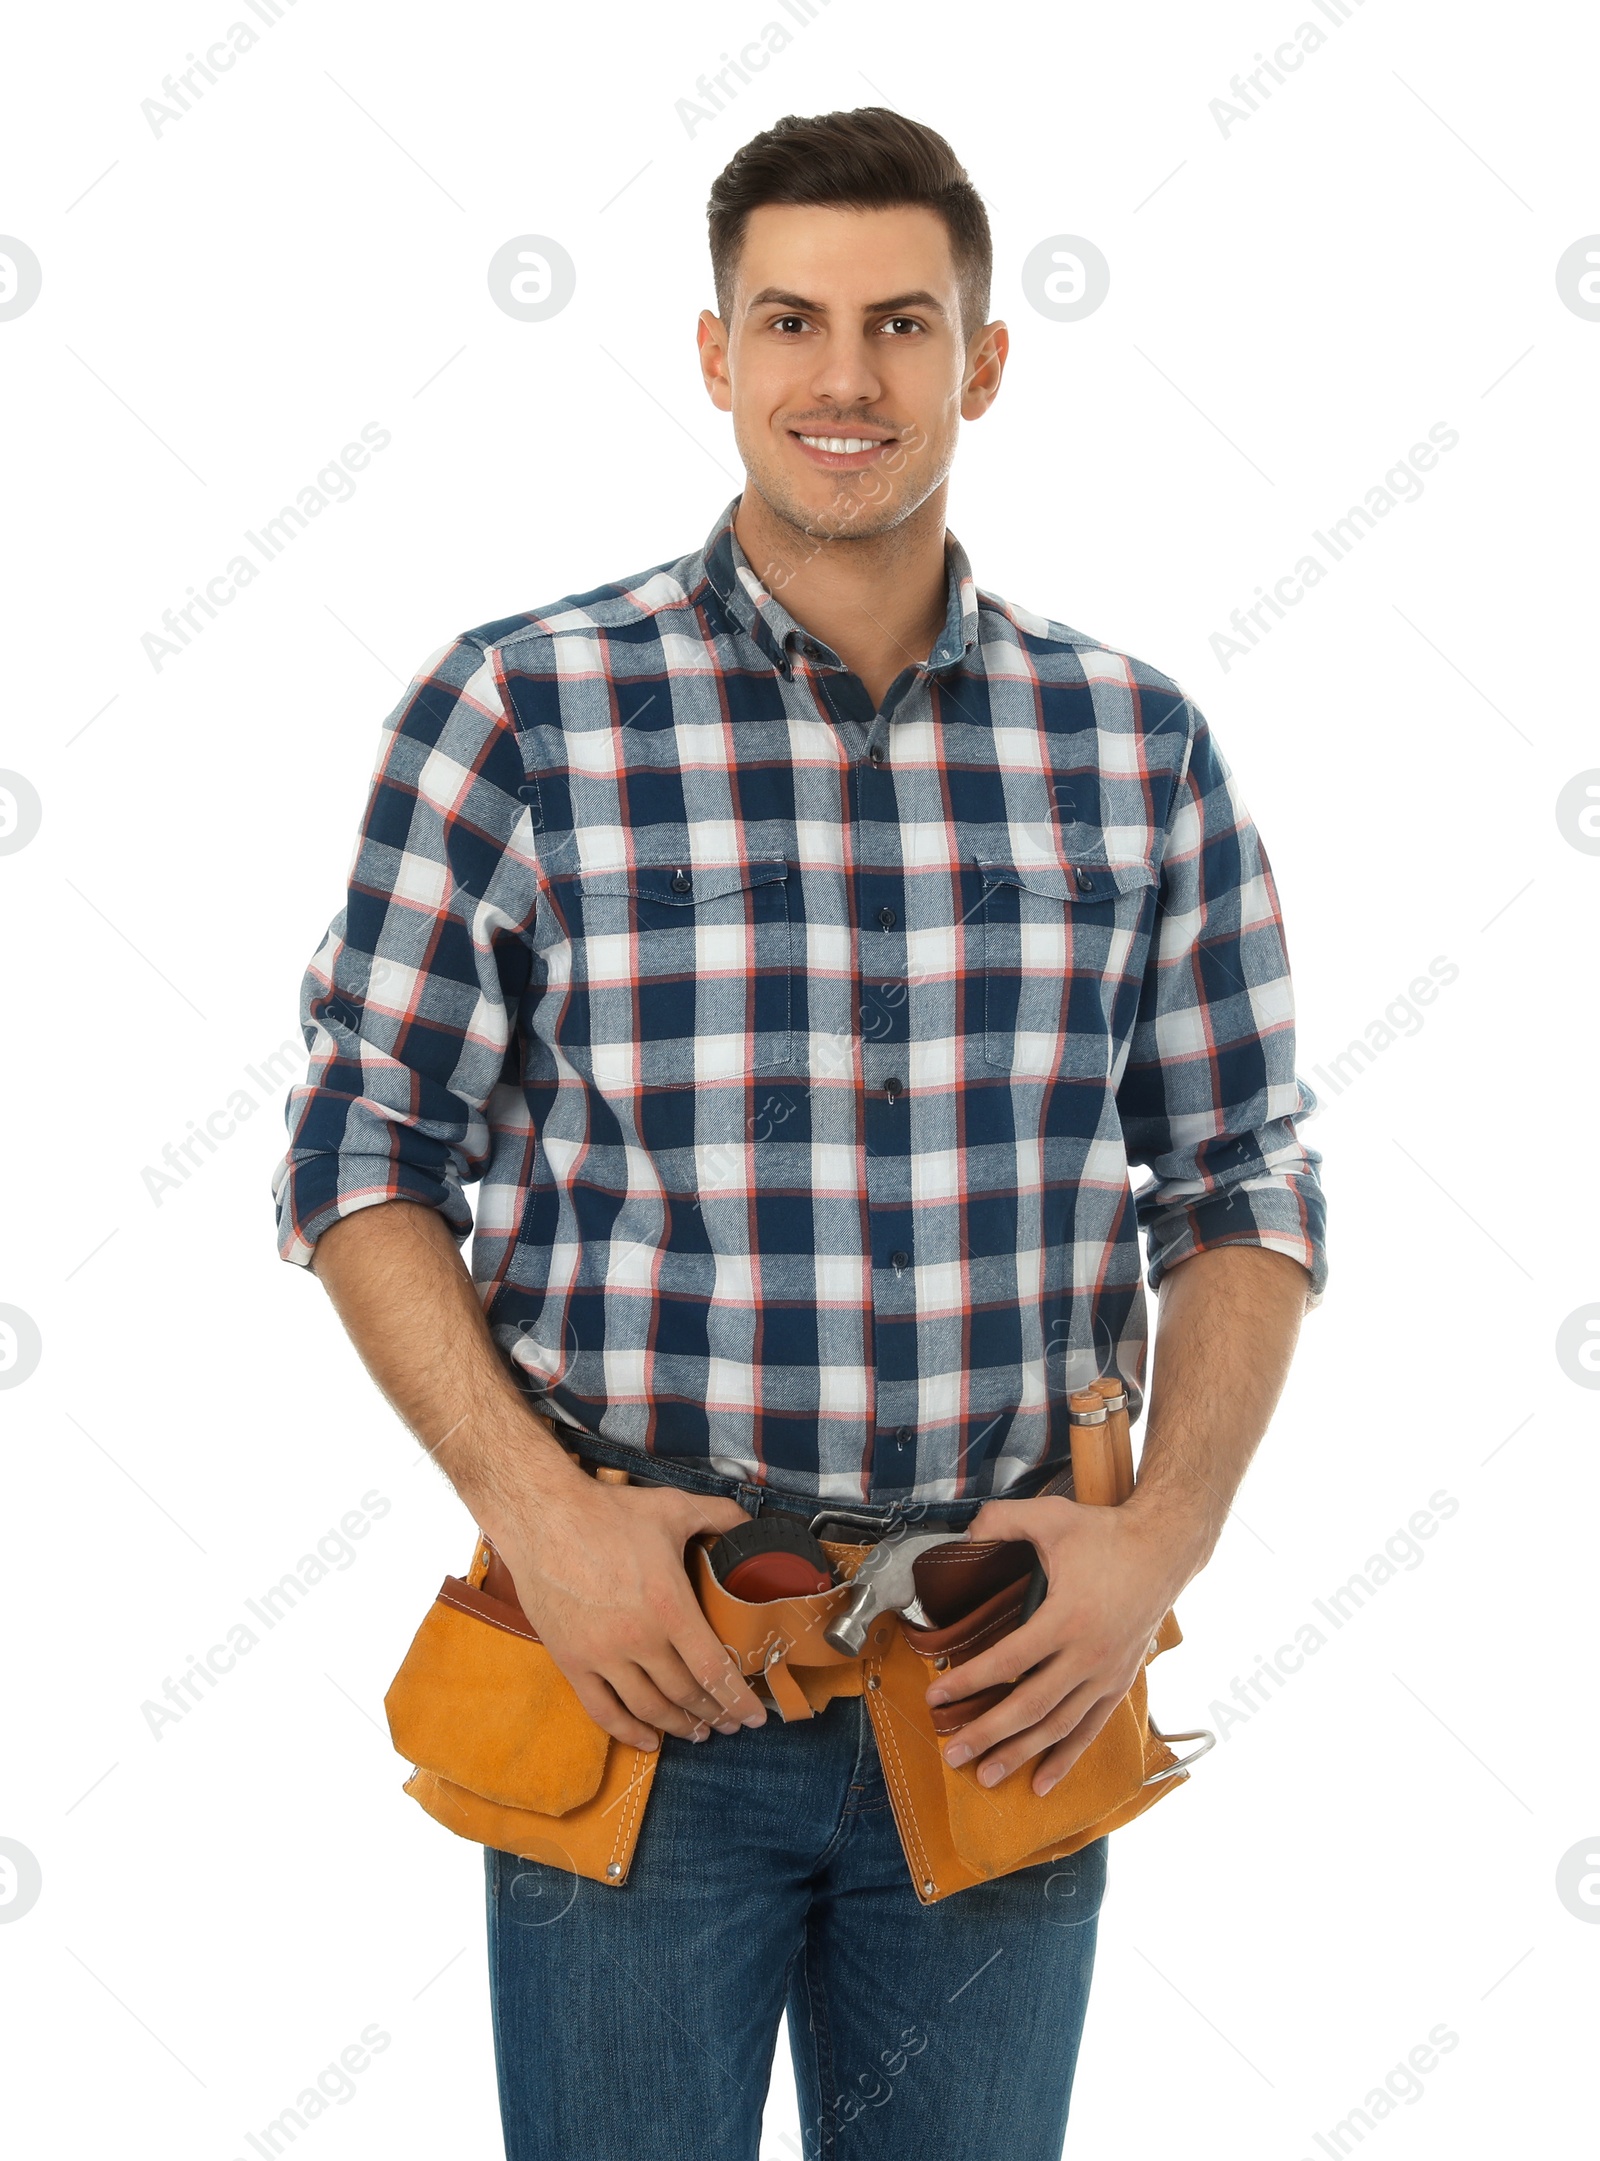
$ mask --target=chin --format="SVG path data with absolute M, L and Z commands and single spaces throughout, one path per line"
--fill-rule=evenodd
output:
M 851 498 L 846 489 L 824 477 L 821 488 L 809 472 L 803 476 L 804 485 L 793 484 L 787 475 L 765 476 L 753 471 L 750 476 L 774 513 L 801 533 L 836 540 L 873 538 L 891 530 L 906 518 L 926 493 L 907 487 L 908 475 L 899 475 L 892 492 L 885 496 Z M 852 499 L 860 506 L 851 510 Z

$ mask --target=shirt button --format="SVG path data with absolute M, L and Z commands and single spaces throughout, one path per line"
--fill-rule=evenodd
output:
M 897 1274 L 903 1271 L 909 1263 L 909 1256 L 904 1250 L 898 1250 L 890 1255 L 890 1264 Z
M 690 891 L 692 886 L 692 879 L 686 871 L 680 868 L 675 873 L 671 881 L 672 890 L 681 893 L 686 893 Z
M 898 920 L 896 911 L 891 907 L 885 906 L 878 912 L 878 923 L 883 930 L 888 931 L 894 928 Z
M 884 1091 L 888 1102 L 892 1105 L 903 1090 L 903 1082 L 897 1077 L 890 1077 L 884 1081 Z
M 882 766 L 885 754 L 881 746 L 874 745 L 868 752 L 869 761 L 876 767 Z
M 915 1437 L 915 1429 L 910 1426 L 901 1426 L 896 1432 L 894 1437 L 897 1448 L 905 1448 Z
M 1078 891 L 1087 893 L 1093 890 L 1093 878 L 1085 871 L 1080 870 L 1076 875 L 1075 881 Z

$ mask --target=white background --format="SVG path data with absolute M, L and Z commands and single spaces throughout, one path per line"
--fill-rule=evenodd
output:
M 466 1562 L 471 1523 L 368 1383 L 315 1281 L 276 1260 L 269 1195 L 284 1094 L 244 1075 L 294 1035 L 298 979 L 340 896 L 380 722 L 421 660 L 456 632 L 693 548 L 739 484 L 730 430 L 699 389 L 692 328 L 710 294 L 702 206 L 715 171 L 776 115 L 884 101 L 947 132 L 989 202 L 1012 359 L 999 405 L 962 446 L 950 514 L 982 584 L 1173 672 L 1208 714 L 1268 843 L 1285 911 L 1330 1211 L 1331 1287 L 1212 1564 L 1179 1601 L 1187 1642 L 1153 1669 L 1157 1721 L 1193 1726 L 1442 1488 L 1458 1512 L 1156 1811 L 1117 1835 L 1067 2151 L 1302 2158 L 1441 2021 L 1460 2041 L 1362 2144 L 1384 2156 L 1552 2148 L 1575 2119 L 1600 1937 L 1557 1898 L 1561 1857 L 1600 1836 L 1589 1646 L 1595 1398 L 1557 1363 L 1557 1327 L 1600 1294 L 1592 1219 L 1595 859 L 1557 825 L 1557 793 L 1599 760 L 1591 667 L 1597 324 L 1562 305 L 1556 260 L 1600 224 L 1592 109 L 1600 39 L 1583 10 L 1369 0 L 1335 31 L 1311 3 L 1043 10 L 834 0 L 727 110 L 689 134 L 674 103 L 781 11 L 777 0 L 708 9 L 298 6 L 159 137 L 140 104 L 247 10 L 208 3 L 32 14 L 12 31 L 1 223 L 42 261 L 42 298 L 0 331 L 6 423 L 5 718 L 0 756 L 42 799 L 38 838 L 0 861 L 9 1036 L 1 1295 L 41 1331 L 38 1371 L 3 1397 L 5 1723 L 0 1832 L 38 1857 L 43 1895 L 0 1936 L 6 2111 L 32 2149 L 228 2160 L 372 2022 L 393 2040 L 296 2154 L 498 2153 L 478 1854 L 404 1799 L 380 1699 L 441 1574 Z M 159 672 L 140 641 L 371 421 L 393 435 L 358 484 Z M 373 1489 L 393 1504 L 358 1548 L 186 1718 L 153 1739 L 140 1708 Z M 1441 420 L 1460 444 L 1303 602 L 1225 671 L 1210 638 Z M 556 236 L 577 262 L 576 299 L 548 323 L 513 322 L 488 297 L 489 256 L 526 232 Z M 1028 250 L 1060 233 L 1091 237 L 1111 263 L 1110 298 L 1085 322 L 1046 321 L 1020 290 Z M 1315 1076 L 1439 955 L 1458 976 L 1341 1094 Z M 1225 135 L 1209 104 L 1308 19 L 1327 43 Z M 157 1206 L 142 1173 L 243 1086 L 257 1112 Z M 780 2049 L 764 2151 L 794 2156 L 791 2077 Z

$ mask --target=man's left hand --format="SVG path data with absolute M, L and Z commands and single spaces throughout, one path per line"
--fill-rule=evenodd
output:
M 969 1526 L 972 1539 L 1029 1540 L 1035 1545 L 1048 1577 L 1047 1594 L 1034 1616 L 992 1648 L 939 1676 L 927 1691 L 928 1703 L 954 1702 L 997 1684 L 1016 1682 L 1005 1700 L 942 1743 L 946 1761 L 954 1765 L 976 1760 L 978 1781 L 990 1787 L 1034 1758 L 1033 1791 L 1046 1794 L 1083 1754 L 1137 1678 L 1158 1627 L 1188 1577 L 1170 1539 L 1128 1502 L 1119 1507 L 1091 1506 L 1054 1498 L 988 1502 Z

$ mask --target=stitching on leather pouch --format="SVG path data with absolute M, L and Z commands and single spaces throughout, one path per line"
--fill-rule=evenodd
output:
M 612 1850 L 612 1861 L 620 1861 L 634 1839 L 634 1830 L 644 1803 L 644 1788 L 655 1780 L 655 1766 L 651 1766 L 649 1776 L 644 1775 L 644 1749 L 634 1751 L 634 1779 L 629 1779 L 629 1805 L 621 1823 L 616 1826 L 616 1844 Z
M 884 1714 L 881 1728 L 876 1717 L 870 1726 L 878 1736 L 878 1748 L 889 1746 L 889 1761 L 884 1768 L 889 1774 L 889 1784 L 898 1798 L 904 1802 L 904 1816 L 910 1827 L 910 1843 L 916 1847 L 924 1877 L 929 1875 L 928 1856 L 921 1849 L 921 1838 L 917 1833 L 917 1815 L 910 1805 L 910 1782 L 899 1758 L 899 1743 L 895 1738 L 895 1716 L 892 1705 L 884 1698 Z M 870 1668 L 882 1679 L 882 1661 Z M 868 1670 L 863 1665 L 863 1680 Z
M 649 1782 L 642 1777 L 630 1781 L 630 1791 L 633 1798 L 633 1805 L 619 1826 L 618 1836 L 611 1855 L 612 1862 L 620 1862 L 628 1842 L 633 1825 L 643 1804 L 643 1792 L 646 1785 L 653 1782 L 653 1777 Z M 645 1755 L 653 1752 L 634 1750 L 636 1770 Z
M 966 1651 L 983 1643 L 984 1639 L 997 1631 L 1008 1632 L 1012 1624 L 1012 1616 L 1003 1613 L 993 1617 L 990 1622 L 970 1637 L 964 1640 L 960 1648 Z M 919 1656 L 930 1661 L 938 1654 L 924 1650 L 912 1642 L 911 1646 Z
M 893 1705 L 885 1697 L 885 1713 L 879 1738 L 887 1740 L 893 1763 L 893 1781 L 898 1787 L 903 1804 L 903 1818 L 909 1829 L 920 1873 L 918 1884 L 932 1879 L 934 1874 L 921 1843 L 909 1783 L 905 1776 L 893 1724 L 895 1714 Z M 876 1661 L 872 1670 L 881 1673 L 881 1661 Z M 874 1720 L 875 1733 L 880 1730 Z
M 457 1598 L 447 1591 L 441 1590 L 436 1601 L 481 1621 L 485 1624 L 511 1634 L 519 1640 L 539 1642 L 539 1638 L 533 1633 L 527 1634 L 494 1616 L 484 1613 L 478 1608 Z

